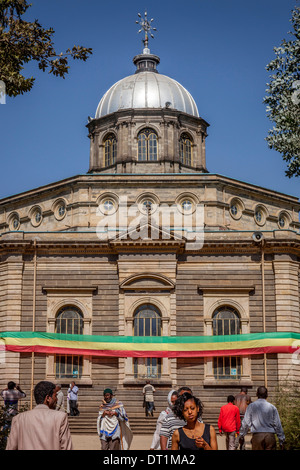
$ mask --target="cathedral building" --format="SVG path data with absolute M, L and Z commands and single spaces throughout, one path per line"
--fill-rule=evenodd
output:
M 178 81 L 159 73 L 159 57 L 149 52 L 147 34 L 142 53 L 134 57 L 135 73 L 115 83 L 100 100 L 94 117 L 88 119 L 87 132 L 91 142 L 88 172 L 0 200 L 0 382 L 3 389 L 10 380 L 18 382 L 31 400 L 33 387 L 39 380 L 50 380 L 62 384 L 64 392 L 73 379 L 80 388 L 79 403 L 82 419 L 91 412 L 97 412 L 104 388 L 110 387 L 125 404 L 129 417 L 144 414 L 142 406 L 142 388 L 148 378 L 155 387 L 156 411 L 165 408 L 167 395 L 171 388 L 188 385 L 203 402 L 206 420 L 213 423 L 228 394 L 235 395 L 245 385 L 254 399 L 257 386 L 266 385 L 272 396 L 281 380 L 300 380 L 300 367 L 299 266 L 300 257 L 299 212 L 300 206 L 298 198 L 252 184 L 209 172 L 205 146 L 209 124 L 199 113 L 192 95 Z

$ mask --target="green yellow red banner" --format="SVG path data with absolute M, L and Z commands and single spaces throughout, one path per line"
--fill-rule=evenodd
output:
M 22 353 L 59 354 L 116 357 L 204 357 L 242 355 L 250 355 L 268 353 L 293 353 L 300 349 L 300 334 L 292 332 L 275 332 L 217 336 L 167 336 L 147 337 L 91 335 L 74 335 L 40 332 L 4 332 L 0 333 L 0 350 L 12 351 Z

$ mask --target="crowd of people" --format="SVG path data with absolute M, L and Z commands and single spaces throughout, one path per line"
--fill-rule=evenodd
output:
M 67 396 L 67 410 L 64 404 L 64 395 L 60 386 L 47 381 L 41 381 L 33 388 L 36 405 L 32 410 L 18 413 L 18 401 L 27 395 L 13 382 L 9 382 L 6 389 L 1 392 L 5 407 L 6 419 L 4 427 L 10 429 L 6 450 L 73 450 L 72 441 L 69 427 L 68 414 L 78 417 L 78 388 L 75 382 L 70 383 Z M 267 401 L 268 390 L 262 386 L 257 389 L 256 400 L 252 401 L 246 388 L 242 388 L 238 396 L 228 395 L 226 404 L 221 406 L 217 425 L 219 434 L 226 436 L 226 450 L 245 450 L 245 437 L 249 430 L 252 434 L 252 450 L 276 450 L 276 434 L 283 450 L 285 438 L 277 408 Z M 193 393 L 190 387 L 185 386 L 168 392 L 166 409 L 159 414 L 150 450 L 218 450 L 217 433 L 213 426 L 203 421 L 203 403 Z M 102 450 L 129 450 L 133 436 L 124 404 L 114 396 L 112 389 L 106 388 L 103 392 L 103 398 L 99 408 L 97 428 Z M 143 390 L 146 417 L 153 416 L 155 387 L 148 380 Z
M 275 435 L 277 435 L 281 449 L 283 449 L 285 437 L 278 412 L 275 406 L 267 401 L 268 391 L 266 387 L 262 386 L 257 388 L 256 399 L 253 403 L 247 389 L 243 387 L 237 396 L 228 395 L 226 404 L 221 406 L 218 421 L 218 430 L 220 435 L 224 434 L 226 438 L 226 450 L 245 450 L 245 437 L 249 430 L 252 434 L 252 450 L 276 450 L 276 440 Z M 218 450 L 216 432 L 213 426 L 203 422 L 202 418 L 203 412 L 202 402 L 197 398 L 189 387 L 183 387 L 178 390 L 171 391 L 168 396 L 168 406 L 158 417 L 156 428 L 150 449 L 175 450 Z

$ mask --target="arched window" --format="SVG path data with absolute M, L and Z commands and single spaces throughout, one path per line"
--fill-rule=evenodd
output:
M 187 134 L 185 134 L 185 133 L 181 135 L 180 140 L 180 159 L 182 164 L 191 166 L 192 164 L 192 141 L 191 137 Z
M 83 316 L 81 312 L 78 308 L 72 306 L 68 306 L 61 309 L 56 316 L 55 333 L 72 335 L 74 334 L 83 335 Z M 56 379 L 65 378 L 80 378 L 82 374 L 83 361 L 83 357 L 78 355 L 66 355 L 56 355 L 55 359 L 56 373 Z
M 133 326 L 134 332 L 134 336 L 161 336 L 162 325 L 161 320 L 161 315 L 158 309 L 154 306 L 150 304 L 144 304 L 137 309 L 134 315 L 134 322 Z M 134 358 L 134 378 L 160 378 L 161 374 L 161 358 Z
M 138 138 L 138 161 L 157 161 L 157 134 L 151 129 L 145 129 L 139 133 Z
M 219 336 L 220 335 L 235 335 L 240 334 L 241 329 L 239 313 L 234 308 L 227 306 L 223 306 L 215 311 L 213 315 L 213 335 Z M 223 357 L 214 357 L 213 365 L 214 375 L 216 379 L 240 379 L 242 374 L 241 357 L 239 356 L 225 356 Z
M 104 161 L 105 166 L 109 166 L 114 164 L 116 161 L 117 146 L 117 142 L 116 137 L 112 134 L 110 134 L 105 138 L 104 143 L 104 149 L 105 163 Z

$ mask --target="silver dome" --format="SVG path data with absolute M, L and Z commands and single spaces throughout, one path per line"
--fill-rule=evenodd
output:
M 198 110 L 194 100 L 189 92 L 180 84 L 172 78 L 156 73 L 147 71 L 134 74 L 124 78 L 113 85 L 105 94 L 102 98 L 97 108 L 95 118 L 99 118 L 106 115 L 124 109 L 135 108 L 166 108 L 166 102 L 168 107 L 194 116 L 199 117 Z

